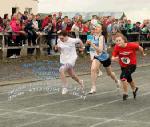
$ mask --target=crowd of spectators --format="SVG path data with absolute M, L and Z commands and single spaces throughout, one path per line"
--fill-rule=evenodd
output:
M 4 14 L 3 18 L 0 17 L 0 32 L 5 34 L 5 46 L 21 46 L 25 44 L 30 45 L 28 46 L 33 46 L 37 45 L 37 41 L 36 40 L 39 34 L 44 32 L 47 36 L 47 42 L 48 46 L 49 46 L 47 51 L 48 55 L 51 55 L 51 51 L 53 46 L 58 42 L 56 42 L 57 38 L 56 35 L 58 31 L 62 30 L 66 30 L 70 35 L 71 36 L 81 38 L 85 43 L 86 39 L 86 35 L 90 34 L 90 33 L 94 26 L 98 25 L 96 24 L 101 24 L 103 27 L 103 34 L 105 37 L 107 41 L 108 47 L 109 45 L 110 47 L 113 42 L 113 35 L 117 32 L 122 32 L 125 36 L 129 33 L 136 32 L 140 33 L 147 34 L 150 32 L 150 20 L 144 20 L 142 23 L 140 22 L 133 23 L 125 17 L 121 19 L 115 19 L 114 17 L 108 16 L 99 17 L 95 15 L 92 16 L 90 20 L 87 20 L 83 19 L 82 15 L 77 15 L 71 18 L 71 19 L 67 16 L 62 16 L 62 12 L 47 15 L 46 17 L 41 17 L 38 13 L 37 15 L 31 14 L 25 11 L 23 14 L 19 12 L 14 14 L 13 14 L 10 19 L 8 14 Z M 17 58 L 20 54 L 20 49 L 8 49 L 7 57 L 13 58 Z M 27 50 L 29 54 L 33 54 L 34 50 L 34 49 L 31 48 Z

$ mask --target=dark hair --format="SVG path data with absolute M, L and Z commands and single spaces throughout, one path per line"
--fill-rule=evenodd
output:
M 52 18 L 52 15 L 50 14 L 49 13 L 48 17 Z
M 64 18 L 68 18 L 68 16 L 64 16 Z
M 63 30 L 59 32 L 58 35 L 59 36 L 65 36 L 63 37 L 67 36 L 68 36 L 68 35 L 67 31 Z
M 121 37 L 124 41 L 126 44 L 128 42 L 127 38 L 121 33 L 115 33 L 117 34 L 113 37 L 116 39 L 117 37 Z
M 4 14 L 4 18 L 5 20 L 8 16 L 8 14 Z

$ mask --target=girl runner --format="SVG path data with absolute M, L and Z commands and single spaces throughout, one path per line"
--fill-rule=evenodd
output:
M 80 84 L 82 91 L 83 89 L 83 80 L 79 79 L 77 75 L 75 73 L 74 69 L 75 63 L 77 59 L 77 56 L 75 44 L 79 43 L 82 48 L 83 46 L 83 45 L 82 41 L 78 38 L 72 38 L 68 36 L 66 31 L 60 31 L 62 32 L 58 33 L 58 39 L 56 47 L 55 45 L 55 50 L 59 50 L 61 54 L 60 55 L 60 62 L 61 66 L 59 70 L 60 74 L 60 77 L 63 83 L 62 94 L 66 94 L 68 91 L 67 86 L 68 88 L 68 84 L 65 74 L 65 72 L 67 72 L 71 78 L 75 80 L 76 82 Z
M 138 91 L 138 87 L 136 87 L 135 83 L 132 78 L 132 74 L 136 69 L 136 63 L 137 65 L 136 58 L 136 51 L 138 50 L 142 53 L 142 57 L 143 56 L 147 55 L 145 54 L 142 47 L 137 43 L 132 43 L 130 42 L 129 44 L 125 36 L 119 33 L 117 33 L 115 37 L 115 40 L 116 44 L 114 48 L 114 50 L 112 54 L 112 60 L 114 61 L 118 61 L 119 59 L 119 63 L 121 67 L 121 71 L 122 71 L 120 75 L 120 77 L 123 87 L 123 100 L 127 100 L 128 96 L 128 85 L 129 83 L 133 92 L 133 96 L 135 100 L 137 92 Z
M 120 82 L 116 77 L 114 72 L 112 72 L 111 63 L 111 61 L 109 57 L 107 58 L 102 58 L 106 60 L 103 60 L 99 57 L 102 53 L 104 50 L 106 53 L 106 47 L 104 37 L 102 34 L 102 26 L 100 25 L 98 26 L 96 26 L 94 33 L 94 37 L 89 41 L 87 41 L 87 44 L 90 44 L 91 46 L 90 50 L 94 50 L 96 53 L 92 62 L 91 69 L 91 73 L 92 87 L 90 92 L 88 93 L 91 94 L 92 94 L 96 92 L 96 85 L 97 73 L 101 64 L 103 64 L 103 65 L 105 68 L 108 75 L 109 76 L 114 80 L 117 85 L 117 88 L 121 87 L 120 86 Z
M 94 36 L 94 32 L 95 28 L 92 28 L 91 30 L 91 34 L 89 35 L 87 35 L 87 41 L 91 41 L 92 40 Z M 90 47 L 90 51 L 89 54 L 90 52 L 91 63 L 94 59 L 95 54 L 96 56 L 96 51 L 94 50 Z M 102 72 L 99 67 L 98 74 L 99 78 L 102 74 Z

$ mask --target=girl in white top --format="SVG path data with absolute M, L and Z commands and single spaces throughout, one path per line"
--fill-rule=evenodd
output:
M 68 84 L 66 78 L 65 73 L 66 71 L 69 75 L 70 76 L 81 85 L 81 89 L 83 89 L 83 80 L 80 80 L 76 74 L 75 73 L 74 69 L 75 63 L 77 59 L 77 56 L 75 44 L 80 43 L 80 46 L 84 46 L 83 45 L 82 41 L 78 38 L 72 38 L 68 36 L 66 31 L 60 31 L 62 32 L 58 33 L 58 41 L 56 47 L 55 45 L 55 50 L 59 50 L 61 54 L 60 55 L 60 62 L 61 66 L 59 70 L 60 74 L 60 77 L 63 83 L 63 85 L 62 94 L 66 94 L 68 91 L 67 86 L 68 88 Z

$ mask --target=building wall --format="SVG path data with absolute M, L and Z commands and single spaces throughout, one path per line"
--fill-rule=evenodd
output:
M 18 11 L 22 13 L 25 11 L 25 8 L 32 8 L 32 13 L 36 14 L 38 11 L 38 2 L 35 0 L 0 0 L 0 15 L 2 18 L 4 14 L 7 13 L 8 13 L 10 17 L 12 13 L 12 8 L 14 7 L 18 7 Z

